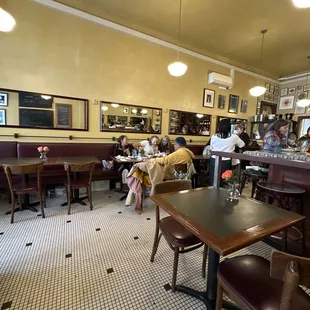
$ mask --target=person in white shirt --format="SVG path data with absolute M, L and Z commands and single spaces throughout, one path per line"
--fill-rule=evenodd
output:
M 144 154 L 147 155 L 153 155 L 159 152 L 158 148 L 159 140 L 158 136 L 152 136 L 149 140 L 145 140 L 141 142 L 140 143 L 141 147 L 142 145 L 144 149 Z
M 210 147 L 211 151 L 230 152 L 234 152 L 236 145 L 240 148 L 244 147 L 245 143 L 240 139 L 238 135 L 234 134 L 231 134 L 231 127 L 230 123 L 228 119 L 223 119 L 219 124 L 219 131 L 211 137 Z M 232 166 L 237 164 L 237 161 L 233 159 L 233 161 L 229 158 L 223 157 L 222 160 L 221 170 L 221 174 L 227 170 L 231 170 Z M 213 155 L 210 161 L 210 179 L 212 185 L 214 181 L 215 155 Z

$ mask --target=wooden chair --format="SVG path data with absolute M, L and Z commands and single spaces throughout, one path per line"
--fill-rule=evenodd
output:
M 72 163 L 64 162 L 64 168 L 67 173 L 67 182 L 65 183 L 66 189 L 67 198 L 68 206 L 68 215 L 70 215 L 71 207 L 71 196 L 72 198 L 71 192 L 78 189 L 82 188 L 86 188 L 87 192 L 88 199 L 90 204 L 90 210 L 94 209 L 93 208 L 92 203 L 92 192 L 91 188 L 92 182 L 92 176 L 95 164 L 94 162 L 86 163 Z M 74 178 L 72 178 L 72 173 L 76 174 Z M 85 175 L 80 176 L 81 171 Z
M 14 223 L 15 196 L 15 193 L 18 197 L 19 205 L 20 210 L 22 210 L 22 196 L 25 194 L 39 193 L 40 199 L 40 205 L 42 217 L 45 218 L 43 203 L 45 204 L 45 193 L 41 183 L 41 172 L 43 169 L 43 162 L 38 164 L 11 165 L 3 165 L 3 167 L 7 177 L 11 198 L 11 223 Z M 14 184 L 12 179 L 14 175 L 23 175 L 23 181 L 18 183 Z M 28 174 L 36 174 L 36 181 L 29 181 Z
M 218 277 L 217 310 L 222 309 L 222 301 L 223 289 L 227 292 L 229 296 L 241 309 L 262 310 L 295 310 L 310 309 L 310 297 L 299 285 L 310 287 L 310 258 L 300 257 L 277 251 L 273 251 L 272 255 L 271 262 L 261 257 L 252 255 L 239 256 L 223 261 L 219 266 Z
M 162 218 L 160 218 L 160 211 L 158 206 L 156 206 L 156 225 L 154 242 L 150 261 L 154 263 L 154 258 L 157 251 L 161 236 L 163 235 L 168 243 L 169 247 L 174 251 L 174 260 L 172 284 L 172 291 L 175 292 L 176 280 L 178 264 L 179 253 L 185 253 L 196 249 L 202 246 L 203 242 L 190 232 L 182 225 L 180 223 L 170 216 Z M 166 181 L 155 185 L 154 194 L 161 194 L 184 190 L 192 189 L 191 180 L 175 180 L 173 181 Z M 207 246 L 205 246 L 203 256 L 202 271 L 202 275 L 205 279 L 206 269 Z

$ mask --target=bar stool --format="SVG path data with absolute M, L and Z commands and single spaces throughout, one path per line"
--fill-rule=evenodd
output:
M 241 195 L 246 183 L 246 180 L 252 181 L 252 185 L 251 198 L 253 198 L 257 187 L 257 183 L 260 181 L 266 181 L 268 177 L 268 175 L 264 175 L 252 173 L 248 171 L 244 171 L 243 173 L 241 182 L 240 187 L 240 195 Z
M 265 199 L 268 198 L 267 203 L 277 202 L 279 207 L 288 211 L 290 211 L 295 205 L 296 210 L 299 214 L 303 215 L 303 197 L 305 190 L 295 186 L 288 184 L 274 183 L 263 181 L 257 183 L 257 190 L 261 199 L 261 200 L 265 202 Z M 281 238 L 282 240 L 282 249 L 285 253 L 287 250 L 287 238 L 301 243 L 303 254 L 306 255 L 305 230 L 305 225 L 304 221 L 302 221 L 300 230 L 294 226 L 289 229 L 284 230 Z

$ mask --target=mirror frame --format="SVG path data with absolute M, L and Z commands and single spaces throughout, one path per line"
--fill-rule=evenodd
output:
M 172 135 L 177 136 L 179 135 L 201 137 L 209 137 L 211 136 L 212 120 L 212 115 L 210 114 L 199 112 L 191 112 L 178 110 L 172 109 L 170 109 L 169 112 L 169 118 L 168 131 L 168 135 Z M 206 115 L 210 117 L 210 131 L 209 129 L 210 134 L 208 135 L 201 135 L 197 133 L 198 134 L 189 133 L 191 134 L 177 133 L 170 133 L 171 114 L 171 113 L 174 112 L 176 112 L 187 113 L 195 115 L 199 114 Z
M 89 125 L 88 127 L 89 121 L 89 100 L 84 98 L 71 97 L 65 96 L 46 93 L 42 93 L 24 90 L 8 89 L 4 88 L 0 88 L 0 93 L 1 91 L 6 92 L 14 92 L 19 93 L 23 92 L 41 95 L 45 95 L 60 98 L 66 99 L 73 100 L 85 101 L 85 116 L 84 123 L 85 129 L 75 128 L 66 128 L 56 127 L 50 128 L 38 126 L 30 126 L 10 125 L 1 125 L 0 128 L 13 128 L 34 129 L 55 130 L 65 131 L 63 130 L 72 131 L 89 131 Z
M 163 111 L 163 109 L 158 107 L 146 106 L 142 106 L 130 104 L 121 103 L 117 102 L 103 101 L 99 101 L 100 103 L 100 107 L 99 105 L 100 111 L 100 132 L 109 133 L 109 132 L 113 133 L 112 132 L 124 133 L 124 134 L 128 133 L 145 134 L 149 134 L 147 135 L 153 134 L 160 135 L 162 132 Z M 160 126 L 160 130 L 157 132 L 152 133 L 150 132 L 141 132 L 133 130 L 125 130 L 123 131 L 116 128 L 116 129 L 103 130 L 102 127 L 103 126 L 102 119 L 102 110 L 101 108 L 102 104 L 118 104 L 121 106 L 129 107 L 130 109 L 133 108 L 151 109 L 156 110 L 160 110 L 161 112 Z

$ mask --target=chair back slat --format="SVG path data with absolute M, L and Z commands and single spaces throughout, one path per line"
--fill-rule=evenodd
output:
M 299 285 L 303 285 L 310 288 L 310 258 L 302 257 L 297 256 L 278 251 L 274 250 L 272 254 L 270 274 L 270 277 L 285 281 L 286 270 L 288 265 L 292 262 L 296 262 L 298 266 L 299 280 Z
M 87 172 L 92 170 L 95 163 L 94 162 L 80 163 L 64 162 L 64 168 L 66 171 L 70 170 L 70 172 Z
M 191 180 L 174 180 L 170 181 L 167 181 L 159 183 L 154 186 L 154 195 L 157 194 L 162 194 L 179 191 L 192 189 Z

